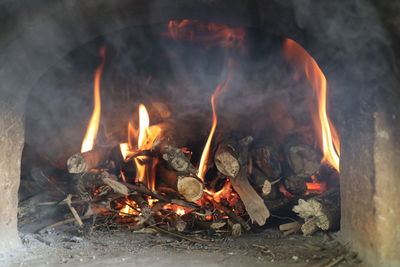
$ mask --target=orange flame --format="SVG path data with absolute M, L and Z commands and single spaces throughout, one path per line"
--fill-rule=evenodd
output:
M 212 121 L 212 125 L 208 138 L 204 147 L 200 161 L 199 168 L 197 175 L 203 182 L 204 180 L 205 172 L 206 172 L 210 149 L 212 140 L 217 126 L 218 120 L 216 109 L 216 105 L 215 103 L 219 96 L 227 90 L 232 79 L 232 68 L 233 64 L 231 59 L 228 62 L 228 72 L 226 80 L 221 84 L 218 85 L 215 90 L 211 97 L 212 112 L 213 114 Z
M 123 217 L 131 215 L 141 215 L 139 211 L 140 209 L 136 202 L 127 198 L 125 198 L 125 205 L 118 211 L 120 211 L 119 214 L 122 218 Z
M 171 20 L 168 24 L 168 33 L 162 34 L 176 39 L 184 39 L 189 40 L 195 42 L 204 43 L 208 47 L 218 46 L 223 47 L 231 47 L 244 48 L 243 43 L 246 35 L 246 31 L 243 27 L 233 28 L 227 25 L 218 23 L 213 23 L 196 20 L 189 20 L 175 21 Z
M 320 137 L 320 144 L 322 143 L 323 158 L 321 162 L 324 163 L 328 163 L 332 166 L 339 172 L 339 166 L 340 156 L 339 152 L 340 146 L 340 140 L 336 130 L 333 124 L 330 120 L 327 114 L 327 82 L 323 73 L 316 62 L 306 50 L 297 43 L 290 39 L 286 39 L 284 45 L 285 57 L 290 62 L 294 62 L 297 67 L 302 67 L 308 80 L 310 83 L 316 95 L 318 104 L 318 109 L 317 114 L 312 114 L 317 118 L 313 120 L 318 123 L 316 128 L 321 130 L 317 132 Z
M 101 47 L 99 51 L 99 55 L 101 56 L 102 60 L 100 64 L 97 68 L 95 73 L 94 84 L 94 106 L 91 118 L 84 138 L 82 143 L 81 152 L 86 152 L 92 150 L 97 135 L 100 121 L 101 109 L 100 83 L 105 61 L 106 51 L 105 47 Z

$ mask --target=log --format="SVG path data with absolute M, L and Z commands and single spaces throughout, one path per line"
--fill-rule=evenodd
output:
M 289 143 L 284 146 L 284 151 L 286 160 L 292 172 L 295 176 L 304 177 L 309 177 L 316 173 L 320 169 L 321 154 L 317 152 L 314 148 L 308 145 L 299 143 Z
M 334 230 L 338 228 L 340 223 L 340 193 L 339 186 L 336 186 L 321 195 L 316 196 L 307 200 L 299 199 L 298 203 L 299 204 L 293 207 L 293 211 L 297 213 L 303 220 L 304 218 L 304 223 L 301 228 L 302 231 L 305 236 L 313 234 L 317 229 L 326 230 Z
M 251 178 L 252 184 L 255 190 L 263 197 L 265 197 L 272 193 L 273 186 L 275 186 L 275 188 L 280 180 L 279 178 L 275 178 L 275 180 L 270 178 L 262 172 L 259 168 L 255 167 L 252 168 Z
M 163 166 L 161 163 L 157 168 L 158 177 L 163 183 L 177 191 L 185 200 L 192 202 L 199 200 L 203 196 L 204 190 L 204 186 L 201 180 L 197 177 L 193 175 L 189 174 L 182 174 Z
M 262 198 L 261 198 L 250 184 L 248 178 L 248 168 L 249 146 L 253 140 L 252 136 L 248 136 L 238 141 L 230 140 L 219 145 L 215 154 L 215 163 L 219 171 L 230 177 L 231 177 L 231 183 L 233 188 L 239 195 L 251 220 L 256 222 L 261 226 L 265 224 L 266 220 L 270 215 L 269 211 L 266 206 Z
M 83 153 L 79 153 L 75 154 L 68 158 L 67 163 L 67 168 L 69 173 L 74 174 L 78 174 L 87 172 L 99 166 L 105 162 L 108 158 L 110 154 L 112 147 L 110 146 L 98 146 L 91 150 Z
M 285 187 L 287 191 L 294 195 L 301 196 L 307 191 L 307 187 L 306 183 L 309 182 L 309 178 L 307 177 L 302 177 L 292 174 L 285 178 L 284 183 Z
M 277 178 L 281 176 L 282 172 L 281 163 L 280 165 L 279 156 L 277 149 L 272 146 L 266 145 L 261 145 L 251 151 L 251 155 L 254 163 L 262 172 L 270 178 Z
M 159 146 L 159 153 L 161 154 L 161 158 L 173 169 L 177 172 L 184 173 L 196 176 L 198 171 L 193 165 L 183 152 L 182 150 L 170 144 L 166 144 L 165 142 Z

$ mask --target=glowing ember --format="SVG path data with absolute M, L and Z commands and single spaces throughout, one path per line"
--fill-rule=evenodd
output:
M 212 126 L 208 138 L 204 147 L 200 161 L 199 168 L 197 176 L 204 182 L 205 173 L 207 169 L 207 165 L 211 144 L 217 125 L 218 119 L 216 109 L 216 102 L 219 96 L 227 90 L 232 79 L 232 72 L 233 64 L 232 60 L 228 60 L 228 72 L 226 80 L 221 84 L 216 87 L 215 91 L 211 97 L 212 113 L 213 113 L 212 120 Z
M 310 183 L 306 183 L 307 190 L 305 194 L 305 195 L 310 194 L 321 194 L 326 191 L 326 183 L 322 182 L 321 183 L 317 182 L 314 182 Z
M 290 62 L 294 62 L 298 67 L 302 67 L 308 80 L 311 84 L 317 98 L 318 104 L 318 109 L 317 114 L 312 114 L 317 118 L 313 120 L 318 123 L 316 129 L 318 129 L 318 135 L 322 144 L 323 158 L 321 162 L 324 163 L 328 163 L 332 166 L 339 172 L 339 153 L 340 141 L 335 128 L 327 115 L 327 82 L 323 73 L 316 62 L 307 52 L 307 51 L 294 41 L 287 38 L 284 44 L 284 48 L 286 59 Z
M 164 210 L 168 210 L 173 212 L 180 216 L 182 216 L 189 213 L 193 211 L 193 210 L 174 204 L 166 203 L 163 207 Z
M 176 210 L 176 214 L 180 216 L 186 215 L 185 214 L 185 210 L 183 208 L 179 208 Z
M 100 57 L 101 55 L 102 60 L 100 64 L 97 68 L 95 73 L 94 86 L 94 106 L 92 115 L 81 147 L 81 152 L 86 152 L 92 150 L 97 135 L 100 121 L 101 109 L 100 83 L 105 62 L 105 58 L 106 52 L 105 47 L 101 47 L 99 51 Z

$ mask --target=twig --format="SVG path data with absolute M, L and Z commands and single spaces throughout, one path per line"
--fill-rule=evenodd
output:
M 346 256 L 342 255 L 340 256 L 330 263 L 324 266 L 327 267 L 332 267 L 336 265 L 342 261 L 342 259 L 343 261 L 345 257 Z
M 151 196 L 167 203 L 177 204 L 178 205 L 189 208 L 194 209 L 198 208 L 199 207 L 195 203 L 191 203 L 184 200 L 176 199 L 171 199 L 165 196 L 151 191 L 142 185 L 135 185 L 127 183 L 121 183 L 124 185 L 134 192 L 138 192 L 146 195 Z
M 75 221 L 75 218 L 70 218 L 63 220 L 50 225 L 45 227 L 38 231 L 38 233 L 42 234 L 43 233 L 47 230 L 53 228 L 60 227 L 58 226 L 64 225 L 71 222 Z M 84 220 L 88 219 L 92 216 L 90 215 L 86 216 L 82 216 L 81 219 Z
M 221 210 L 233 220 L 240 224 L 246 231 L 249 231 L 251 228 L 249 224 L 243 219 L 239 216 L 234 213 L 233 211 L 226 207 L 220 204 L 213 200 L 211 200 L 211 201 L 216 208 Z
M 72 203 L 71 201 L 72 195 L 70 194 L 68 194 L 67 198 L 64 200 L 65 202 L 68 206 L 75 219 L 79 226 L 80 227 L 84 226 L 83 225 L 83 223 L 78 213 L 74 207 L 73 207 L 71 203 Z
M 204 239 L 192 237 L 184 235 L 170 231 L 167 230 L 156 226 L 149 226 L 149 228 L 151 228 L 163 233 L 165 233 L 173 236 L 176 237 L 193 242 L 202 243 L 208 244 L 212 241 Z

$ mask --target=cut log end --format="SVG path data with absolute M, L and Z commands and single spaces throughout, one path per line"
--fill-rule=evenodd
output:
M 217 168 L 221 173 L 230 177 L 235 177 L 238 175 L 240 168 L 240 164 L 238 160 L 230 153 L 226 151 L 225 151 L 215 155 L 215 163 Z
M 180 194 L 188 201 L 189 201 L 193 202 L 198 200 L 203 196 L 204 186 L 203 184 L 198 178 L 190 176 L 179 176 L 177 182 L 177 189 Z
M 293 207 L 293 211 L 299 214 L 300 217 L 304 219 L 305 222 L 301 228 L 304 235 L 310 235 L 319 229 L 324 230 L 331 230 L 335 229 L 339 226 L 340 218 L 340 209 L 339 190 L 336 188 L 334 188 L 329 191 L 323 194 L 312 198 L 307 200 L 299 199 L 298 205 Z
M 72 155 L 67 161 L 68 173 L 74 174 L 83 173 L 88 171 L 88 167 L 86 163 L 85 164 L 84 156 L 80 153 L 79 153 Z

